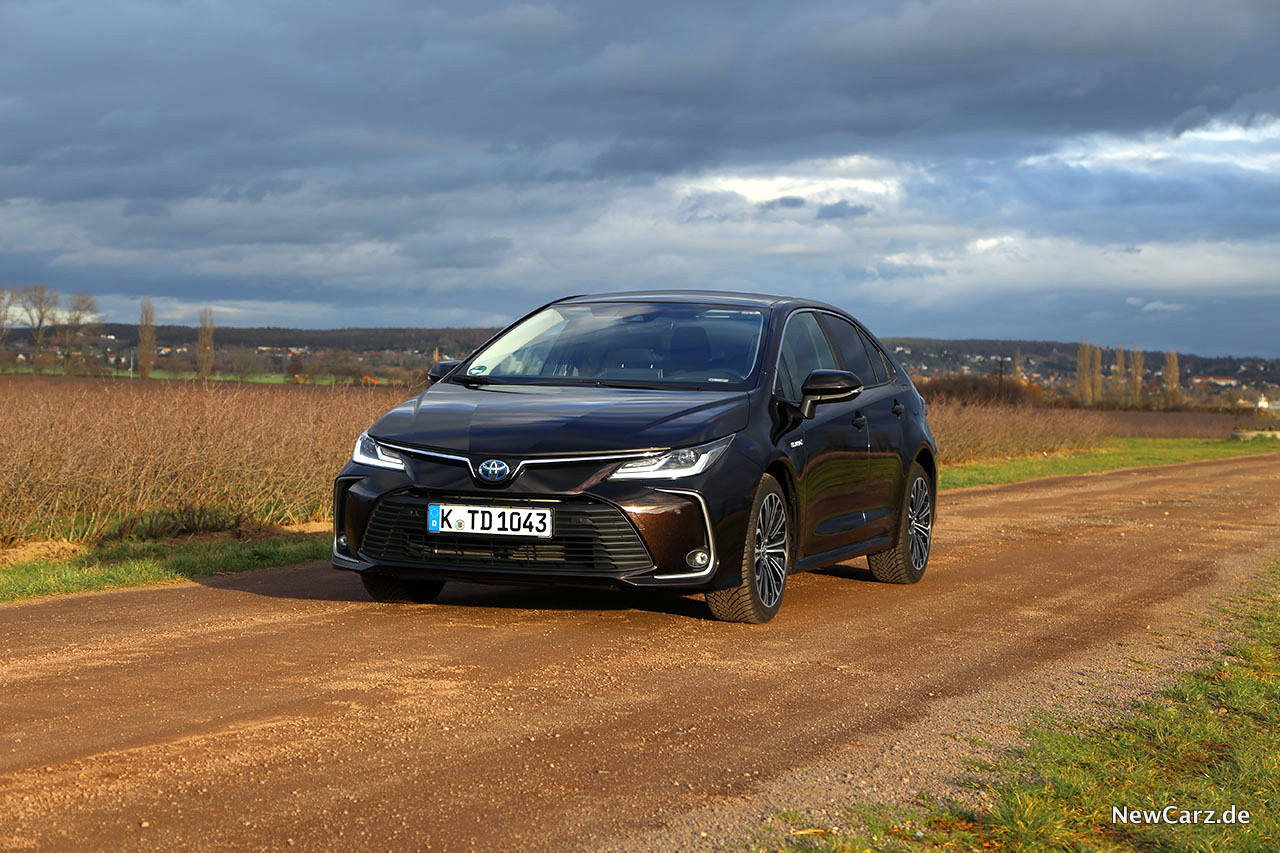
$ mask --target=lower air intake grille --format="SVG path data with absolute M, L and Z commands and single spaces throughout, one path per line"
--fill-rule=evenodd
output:
M 632 525 L 616 507 L 590 498 L 565 498 L 549 503 L 539 500 L 535 505 L 553 507 L 553 537 L 542 539 L 525 539 L 518 537 L 427 533 L 427 506 L 433 502 L 499 507 L 531 504 L 527 500 L 433 495 L 429 497 L 409 492 L 386 495 L 374 509 L 360 546 L 360 552 L 369 561 L 538 572 L 620 573 L 643 570 L 653 565 L 650 555 Z

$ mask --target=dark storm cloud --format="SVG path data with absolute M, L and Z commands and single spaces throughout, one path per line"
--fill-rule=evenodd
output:
M 787 208 L 792 209 L 805 207 L 805 198 L 798 196 L 782 196 L 760 204 L 761 208 L 767 210 L 782 208 Z
M 492 272 L 505 263 L 522 263 L 521 288 L 597 288 L 618 266 L 574 239 L 617 200 L 624 211 L 663 179 L 861 154 L 912 166 L 904 204 L 929 224 L 1004 227 L 1092 242 L 1273 239 L 1280 213 L 1275 175 L 1210 161 L 1173 174 L 1032 160 L 1086 134 L 1186 136 L 1219 120 L 1254 125 L 1280 113 L 1280 64 L 1273 61 L 1280 8 L 1273 0 L 1082 2 L 1003 0 L 782 4 L 771 2 L 438 3 L 391 0 L 357 4 L 50 1 L 0 4 L 0 276 L 15 283 L 43 271 L 51 284 L 129 295 L 186 281 L 204 298 L 249 299 L 267 289 L 332 307 L 392 293 L 457 292 L 456 306 L 483 311 L 513 284 Z M 694 189 L 664 214 L 682 229 L 766 220 L 779 228 L 803 207 L 806 221 L 889 216 L 884 206 L 840 192 L 808 199 L 781 186 L 773 200 Z M 762 262 L 738 285 L 786 290 L 791 271 Z
M 836 202 L 819 206 L 815 217 L 820 220 L 825 220 L 857 218 L 869 215 L 873 210 L 872 206 L 861 204 L 852 204 L 847 200 L 841 200 Z

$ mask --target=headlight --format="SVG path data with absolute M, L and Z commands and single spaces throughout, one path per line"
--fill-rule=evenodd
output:
M 623 464 L 608 479 L 682 478 L 698 474 L 707 469 L 723 452 L 732 440 L 732 436 L 699 446 L 674 450 L 646 458 L 629 461 Z
M 362 433 L 356 442 L 352 457 L 353 461 L 362 464 L 375 467 L 404 470 L 403 460 L 399 455 L 385 448 L 366 433 Z

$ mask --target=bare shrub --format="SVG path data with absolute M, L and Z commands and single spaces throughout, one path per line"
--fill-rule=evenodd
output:
M 1012 405 L 1037 405 L 1043 400 L 1043 391 L 1038 385 L 1013 379 L 1002 379 L 992 376 L 978 376 L 962 374 L 950 374 L 916 381 L 917 390 L 932 404 L 936 402 L 969 403 L 1002 403 Z
M 1097 412 L 1075 409 L 1047 409 L 979 402 L 970 404 L 942 401 L 928 404 L 928 419 L 939 448 L 940 461 L 943 465 L 986 460 L 998 460 L 1043 453 L 1054 453 L 1095 448 L 1101 445 L 1107 436 L 1106 422 Z
M 1251 413 L 1234 414 L 1220 412 L 1170 411 L 1104 411 L 1096 413 L 1102 416 L 1108 433 L 1114 436 L 1156 438 L 1208 438 L 1227 439 L 1237 426 L 1246 429 L 1257 429 L 1276 425 L 1275 418 L 1259 417 Z
M 222 528 L 246 519 L 269 523 L 295 523 L 329 517 L 332 477 L 347 458 L 356 435 L 404 396 L 404 392 L 377 388 L 284 386 L 112 381 L 4 376 L 0 381 L 0 409 L 7 417 L 0 441 L 0 542 L 48 538 L 95 540 L 110 535 L 182 533 Z

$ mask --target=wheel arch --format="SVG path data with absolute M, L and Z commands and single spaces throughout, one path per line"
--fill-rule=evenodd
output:
M 798 479 L 792 466 L 786 457 L 780 456 L 767 465 L 763 473 L 773 476 L 779 483 L 786 499 L 791 515 L 792 523 L 798 530 L 800 513 L 799 508 Z
M 939 473 L 935 454 L 932 448 L 927 445 L 922 445 L 916 452 L 912 462 L 918 463 L 929 475 L 933 481 L 934 487 L 936 492 L 939 482 Z

